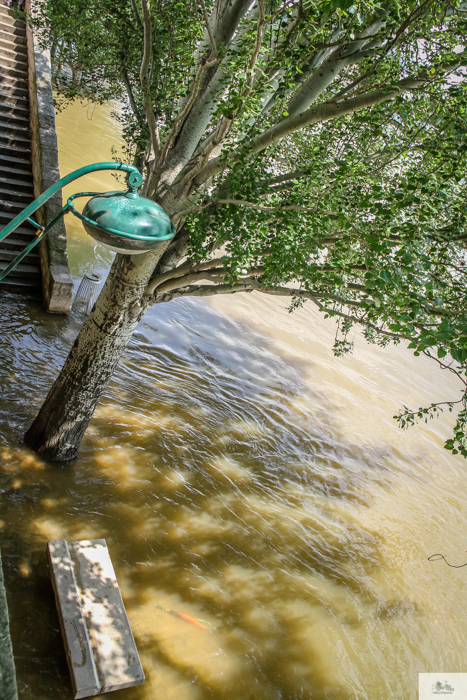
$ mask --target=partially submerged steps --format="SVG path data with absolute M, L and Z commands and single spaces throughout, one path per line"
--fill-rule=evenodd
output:
M 34 200 L 29 103 L 26 26 L 25 22 L 12 17 L 4 5 L 0 5 L 0 231 L 4 228 L 15 216 Z M 0 284 L 0 289 L 27 293 L 40 298 L 42 292 L 41 270 L 38 251 L 34 249 Z M 16 256 L 36 235 L 36 228 L 25 222 L 20 230 L 0 241 L 0 271 L 4 270 Z
M 0 0 L 0 232 L 21 211 L 37 197 L 60 179 L 51 78 L 50 55 L 39 46 L 37 38 L 23 20 L 16 19 L 4 4 L 4 0 Z M 68 262 L 65 224 L 60 220 L 51 231 L 0 284 L 0 289 L 42 296 L 47 310 L 56 313 L 69 313 L 71 307 L 73 284 Z M 19 252 L 35 237 L 37 228 L 25 221 L 21 226 L 0 243 L 0 272 L 11 263 L 13 251 Z M 61 193 L 57 192 L 37 213 L 37 221 L 43 226 L 52 221 L 62 208 Z M 25 0 L 25 12 L 29 13 L 31 0 Z

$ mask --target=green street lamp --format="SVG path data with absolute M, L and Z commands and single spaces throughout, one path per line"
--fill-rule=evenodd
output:
M 0 232 L 0 241 L 4 239 L 26 220 L 38 229 L 36 236 L 0 275 L 0 281 L 6 277 L 66 213 L 70 212 L 82 221 L 86 232 L 102 245 L 114 251 L 133 255 L 147 252 L 156 248 L 175 235 L 175 228 L 166 212 L 153 201 L 140 196 L 137 191 L 143 180 L 137 168 L 131 165 L 105 162 L 85 166 L 60 179 L 29 205 Z M 93 192 L 83 192 L 72 195 L 60 212 L 45 228 L 29 217 L 60 189 L 71 182 L 89 173 L 106 170 L 123 171 L 127 173 L 128 190 L 103 193 Z M 76 210 L 73 201 L 80 197 L 91 197 L 81 213 Z

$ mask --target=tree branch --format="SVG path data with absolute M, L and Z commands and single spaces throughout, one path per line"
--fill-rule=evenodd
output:
M 139 28 L 143 33 L 144 31 L 144 26 L 138 11 L 135 0 L 130 0 L 131 5 Z
M 238 153 L 234 155 L 234 159 L 238 160 L 239 156 L 251 156 L 278 142 L 288 135 L 305 127 L 309 126 L 352 113 L 368 107 L 374 106 L 393 99 L 403 92 L 413 90 L 425 84 L 426 79 L 408 78 L 400 81 L 390 90 L 381 89 L 338 102 L 331 101 L 320 104 L 296 115 L 285 119 L 251 140 L 241 145 Z M 195 178 L 195 184 L 199 185 L 220 172 L 225 168 L 226 156 L 222 154 L 216 158 L 212 159 Z
M 158 272 L 163 273 L 173 270 L 181 259 L 185 256 L 188 249 L 188 243 L 190 236 L 190 232 L 183 226 L 178 232 L 175 237 L 170 243 L 167 249 L 163 255 L 157 267 Z
M 335 310 L 331 310 L 324 306 L 319 300 L 319 295 L 315 295 L 305 290 L 282 287 L 274 287 L 256 286 L 255 291 L 267 294 L 280 296 L 297 297 L 309 299 L 315 303 L 321 311 L 326 312 L 332 311 L 333 314 L 351 320 L 380 334 L 399 340 L 412 340 L 411 336 L 406 336 L 388 331 L 382 329 L 370 322 L 356 316 Z
M 218 65 L 205 74 L 194 101 L 184 119 L 175 141 L 173 148 L 169 151 L 162 178 L 168 185 L 172 184 L 192 157 L 199 144 L 217 106 L 217 96 L 225 90 L 224 81 L 228 72 L 229 57 L 227 55 Z M 251 0 L 226 0 L 214 7 L 213 14 L 219 12 L 215 22 L 210 22 L 214 40 L 218 46 L 221 42 L 226 49 L 231 43 L 240 44 L 248 27 L 248 22 L 243 28 L 238 25 L 251 6 Z M 256 3 L 254 4 L 250 13 L 255 14 Z
M 123 80 L 125 84 L 131 107 L 136 118 L 140 126 L 143 126 L 141 114 L 135 100 L 134 95 L 129 78 L 127 70 L 123 67 L 122 74 Z
M 232 294 L 240 292 L 249 292 L 254 291 L 248 285 L 242 284 L 228 285 L 230 284 L 222 284 L 220 285 L 196 285 L 190 286 L 184 289 L 181 289 L 170 295 L 170 299 L 178 298 L 188 296 L 205 297 L 220 294 Z
M 149 0 L 141 0 L 143 13 L 144 29 L 144 44 L 143 57 L 140 72 L 140 79 L 142 88 L 144 109 L 150 132 L 152 144 L 156 159 L 160 156 L 160 138 L 156 120 L 152 105 L 149 76 L 152 53 L 152 37 L 151 22 L 150 5 Z
M 300 211 L 308 213 L 316 213 L 316 208 L 310 208 L 299 205 L 273 206 L 266 206 L 243 200 L 231 199 L 214 199 L 203 204 L 177 213 L 181 216 L 185 216 L 193 212 L 202 210 L 211 205 L 224 204 L 232 204 L 236 205 L 268 212 L 295 211 Z M 337 212 L 323 211 L 321 214 L 337 216 Z
M 184 287 L 176 288 L 176 291 L 160 288 L 157 292 L 157 298 L 166 296 L 168 293 L 170 299 L 191 296 L 196 296 L 200 297 L 217 295 L 218 294 L 231 294 L 241 292 L 249 292 L 256 291 L 273 296 L 296 297 L 305 298 L 311 300 L 321 311 L 326 312 L 332 311 L 333 315 L 337 315 L 376 332 L 377 333 L 391 338 L 395 340 L 412 340 L 412 337 L 387 331 L 364 319 L 347 313 L 328 309 L 319 301 L 319 296 L 313 294 L 305 290 L 285 287 L 267 287 L 257 282 L 259 281 L 250 279 L 234 284 L 188 285 Z
M 370 37 L 374 36 L 386 23 L 388 14 L 387 5 L 377 13 L 375 18 L 368 27 L 357 36 L 355 40 L 349 41 L 346 46 L 334 51 L 330 55 L 319 68 L 313 72 L 291 99 L 287 107 L 287 112 L 292 116 L 309 108 L 345 67 L 358 62 L 367 55 L 362 50 L 368 42 Z
M 161 155 L 157 162 L 153 178 L 152 190 L 156 187 L 158 178 L 162 172 L 170 146 L 177 131 L 178 124 L 185 119 L 194 103 L 197 96 L 201 78 L 205 70 L 212 67 L 218 62 L 217 53 L 211 60 L 202 60 L 198 69 L 193 83 L 191 95 L 183 108 L 173 121 L 171 129 L 167 138 Z
M 217 48 L 211 29 L 209 22 L 209 18 L 208 18 L 205 5 L 204 0 L 200 0 L 200 2 L 203 12 L 205 22 L 205 26 L 208 33 L 211 45 L 213 55 L 217 56 Z
M 280 184 L 284 182 L 298 179 L 307 175 L 307 172 L 303 170 L 296 170 L 271 178 L 272 179 L 262 181 L 260 184 L 267 186 L 278 184 Z
M 254 70 L 261 46 L 262 36 L 262 32 L 265 18 L 264 5 L 262 0 L 257 0 L 259 8 L 259 15 L 257 27 L 256 40 L 247 71 L 247 86 L 243 97 L 246 98 L 250 93 L 252 88 L 254 75 Z
M 166 293 L 179 288 L 183 288 L 193 283 L 204 279 L 215 282 L 222 282 L 225 276 L 225 271 L 221 270 L 222 274 L 213 274 L 208 271 L 204 271 L 196 273 L 187 274 L 182 277 L 173 278 L 156 285 L 157 281 L 157 278 L 153 281 L 154 289 L 157 295 Z

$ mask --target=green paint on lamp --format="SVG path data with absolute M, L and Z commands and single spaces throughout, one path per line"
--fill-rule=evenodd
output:
M 82 176 L 92 172 L 110 170 L 127 172 L 128 191 L 114 191 L 106 193 L 82 192 L 71 196 L 59 214 L 44 229 L 32 221 L 39 229 L 35 239 L 20 253 L 0 275 L 0 281 L 4 279 L 66 213 L 70 212 L 82 220 L 86 232 L 104 246 L 119 253 L 128 254 L 138 254 L 153 250 L 175 235 L 176 230 L 166 212 L 154 202 L 139 195 L 137 189 L 142 183 L 142 177 L 136 167 L 128 164 L 103 162 L 85 166 L 60 179 L 29 205 L 0 232 L 0 241 L 4 239 L 26 220 L 61 188 Z M 86 196 L 91 198 L 86 204 L 82 213 L 78 212 L 73 205 L 73 199 Z
M 87 233 L 105 247 L 120 253 L 138 254 L 157 248 L 161 243 L 173 237 L 175 233 L 175 228 L 167 215 L 161 207 L 153 201 L 130 192 L 115 191 L 96 195 L 87 202 L 81 214 L 72 207 L 71 211 L 81 219 Z

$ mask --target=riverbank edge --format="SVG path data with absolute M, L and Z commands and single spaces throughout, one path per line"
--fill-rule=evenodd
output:
M 18 700 L 15 668 L 10 634 L 8 608 L 3 573 L 1 551 L 0 552 L 0 697 L 4 700 Z
M 52 89 L 50 52 L 40 46 L 38 38 L 27 22 L 27 38 L 31 139 L 34 191 L 36 198 L 52 185 L 60 179 L 57 139 L 55 125 L 55 114 Z M 69 314 L 71 308 L 73 293 L 73 281 L 68 261 L 66 229 L 62 218 L 39 245 L 44 305 L 49 313 Z M 39 223 L 44 226 L 51 221 L 62 210 L 62 194 L 60 189 L 39 211 Z M 26 0 L 26 12 L 29 16 L 33 1 Z

